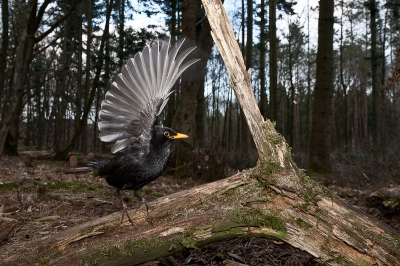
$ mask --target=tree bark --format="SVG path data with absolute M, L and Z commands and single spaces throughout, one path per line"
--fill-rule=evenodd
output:
M 334 0 L 321 0 L 320 5 L 318 31 L 318 44 L 316 74 L 316 80 L 314 92 L 314 98 L 312 116 L 311 138 L 309 160 L 308 170 L 316 172 L 325 172 L 331 170 L 330 159 L 330 151 L 332 116 L 333 112 L 332 108 L 333 90 L 333 27 L 334 19 L 333 15 L 334 7 Z
M 246 35 L 245 58 L 245 66 L 248 71 L 249 75 L 250 82 L 251 84 L 251 70 L 253 63 L 253 55 L 252 57 L 253 51 L 253 0 L 247 0 L 247 6 L 246 29 Z M 241 108 L 240 117 L 240 138 L 238 138 L 240 150 L 236 151 L 240 154 L 243 159 L 248 158 L 249 154 L 249 143 L 250 145 L 249 138 L 249 128 L 247 124 L 243 110 Z
M 373 148 L 377 150 L 381 150 L 380 143 L 380 109 L 380 88 L 378 84 L 378 66 L 377 43 L 377 24 L 376 22 L 378 9 L 377 8 L 377 4 L 375 0 L 370 0 L 368 4 L 369 4 L 370 18 L 371 42 L 371 63 L 372 95 L 372 122 L 371 124 L 372 128 L 372 132 Z
M 163 197 L 149 203 L 149 217 L 143 207 L 141 212 L 129 211 L 134 223 L 133 227 L 129 222 L 119 223 L 120 212 L 68 229 L 44 239 L 28 242 L 23 246 L 15 247 L 12 253 L 17 255 L 8 257 L 2 262 L 16 265 L 31 264 L 39 260 L 50 265 L 133 265 L 161 258 L 186 248 L 199 247 L 217 241 L 244 235 L 282 240 L 313 255 L 322 263 L 333 265 L 400 265 L 399 235 L 392 230 L 381 225 L 369 217 L 349 207 L 325 188 L 317 184 L 298 170 L 288 155 L 282 168 L 271 168 L 271 163 L 261 157 L 257 167 L 222 180 Z M 232 85 L 240 100 L 249 123 L 252 134 L 259 134 L 256 143 L 261 151 L 259 155 L 279 157 L 279 152 L 286 143 L 274 129 L 271 122 L 263 120 L 253 96 L 244 63 L 227 16 L 219 0 L 203 0 L 212 30 L 212 34 L 224 59 L 232 79 Z M 261 127 L 256 126 L 257 121 Z
M 17 114 L 18 102 L 18 98 L 21 93 L 20 91 L 22 90 L 20 83 L 22 78 L 21 78 L 23 66 L 23 62 L 24 44 L 27 38 L 27 34 L 28 24 L 30 14 L 29 10 L 33 8 L 34 4 L 32 1 L 28 1 L 26 8 L 26 16 L 22 22 L 20 26 L 21 30 L 15 53 L 15 60 L 13 78 L 12 85 L 10 93 L 9 106 L 4 119 L 0 133 L 0 155 L 2 154 L 4 149 L 5 143 L 9 137 L 9 130 L 11 126 L 13 120 L 15 116 L 20 116 Z
M 269 33 L 270 55 L 270 59 L 269 63 L 270 67 L 269 69 L 270 77 L 270 110 L 271 108 L 270 116 L 273 121 L 278 122 L 278 96 L 277 73 L 277 47 L 278 41 L 276 35 L 276 0 L 269 0 Z
M 261 7 L 260 16 L 260 69 L 259 73 L 260 85 L 260 101 L 259 105 L 261 113 L 264 117 L 268 117 L 267 112 L 268 114 L 268 102 L 266 90 L 266 41 L 267 33 L 265 29 L 266 22 L 265 11 L 265 0 L 261 1 L 260 9 Z
M 1 3 L 2 15 L 1 13 L 2 25 L 3 29 L 2 30 L 1 38 L 0 61 L 0 109 L 2 113 L 0 116 L 0 121 L 4 120 L 3 114 L 4 116 L 4 112 L 8 107 L 7 102 L 5 95 L 5 87 L 6 78 L 7 58 L 9 42 L 9 10 L 8 0 L 2 0 Z
M 202 22 L 197 22 L 201 2 L 198 0 L 186 0 L 183 6 L 182 19 L 182 34 L 186 39 L 184 45 L 197 45 L 196 49 L 190 56 L 196 57 L 201 59 L 199 62 L 187 69 L 182 76 L 179 103 L 172 125 L 175 130 L 189 135 L 190 137 L 177 143 L 177 151 L 175 176 L 183 177 L 189 173 L 187 166 L 191 163 L 192 152 L 196 146 L 198 138 L 196 134 L 197 132 L 196 118 L 198 93 L 204 79 L 206 64 L 212 49 L 212 40 L 210 36 L 210 29 L 207 19 Z

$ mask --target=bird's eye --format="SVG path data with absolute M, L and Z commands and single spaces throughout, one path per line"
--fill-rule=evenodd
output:
M 170 136 L 170 133 L 167 131 L 165 131 L 164 134 L 167 138 L 168 137 Z

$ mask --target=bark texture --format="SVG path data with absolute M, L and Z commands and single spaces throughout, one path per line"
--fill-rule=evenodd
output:
M 316 65 L 316 80 L 314 92 L 314 100 L 312 110 L 311 140 L 310 145 L 309 165 L 308 169 L 315 172 L 331 171 L 330 158 L 330 151 L 333 105 L 333 64 L 333 27 L 334 19 L 333 15 L 334 9 L 334 0 L 321 0 L 320 5 L 318 31 L 318 47 Z

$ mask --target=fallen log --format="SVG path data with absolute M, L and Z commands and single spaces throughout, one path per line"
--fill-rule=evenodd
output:
M 32 242 L 14 250 L 8 250 L 10 256 L 2 262 L 7 264 L 26 265 L 35 262 L 51 265 L 135 265 L 167 256 L 186 248 L 195 248 L 217 241 L 242 236 L 260 237 L 281 240 L 309 253 L 324 263 L 335 265 L 398 265 L 400 261 L 399 235 L 389 228 L 349 207 L 334 195 L 305 176 L 299 177 L 293 172 L 267 173 L 260 165 L 255 168 L 222 180 L 166 196 L 149 203 L 149 217 L 144 209 L 137 212 L 130 211 L 134 226 L 127 221 L 120 223 L 121 212 L 115 213 L 63 231 L 57 234 Z

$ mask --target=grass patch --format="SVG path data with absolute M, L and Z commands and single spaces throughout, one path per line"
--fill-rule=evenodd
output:
M 106 186 L 100 185 L 92 185 L 83 183 L 71 182 L 52 182 L 54 183 L 40 185 L 47 190 L 67 190 L 75 192 L 90 191 L 95 191 L 95 190 L 104 188 Z
M 0 190 L 11 190 L 16 188 L 20 186 L 19 184 L 13 183 L 2 183 L 4 184 L 0 184 Z

